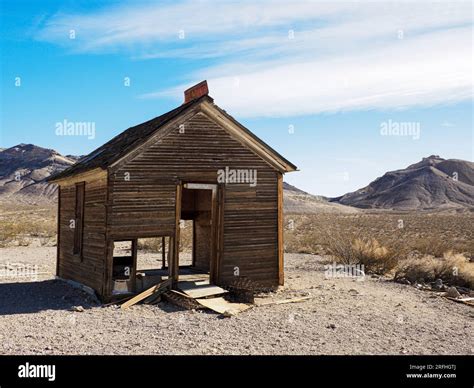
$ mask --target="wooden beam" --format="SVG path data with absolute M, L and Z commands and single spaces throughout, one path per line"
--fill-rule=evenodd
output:
M 182 183 L 176 185 L 176 192 L 175 215 L 175 234 L 173 243 L 173 253 L 171 256 L 171 262 L 169 263 L 170 271 L 170 276 L 175 284 L 178 280 L 179 274 L 179 254 L 180 232 L 181 206 L 182 194 Z
M 106 179 L 108 174 L 106 169 L 98 168 L 90 170 L 70 176 L 49 181 L 49 183 L 55 183 L 59 185 L 66 186 L 74 185 L 78 182 L 83 182 L 81 181 L 89 182 L 97 180 Z
M 217 280 L 217 237 L 218 233 L 217 229 L 218 225 L 217 219 L 218 221 L 217 189 L 212 189 L 211 208 L 211 242 L 210 273 L 210 282 L 214 284 Z
M 132 269 L 131 274 L 132 288 L 133 292 L 136 292 L 136 278 L 137 260 L 138 240 L 139 239 L 132 239 L 132 247 L 131 245 L 132 253 Z
M 214 190 L 217 188 L 217 184 L 213 184 L 197 183 L 185 183 L 183 186 L 184 188 L 189 189 L 199 189 Z
M 225 186 L 221 184 L 218 188 L 217 195 L 217 205 L 218 209 L 217 226 L 217 241 L 216 264 L 216 282 L 219 283 L 221 275 L 221 267 L 224 249 L 224 215 L 225 191 Z
M 61 188 L 62 187 L 58 186 L 58 198 L 57 219 L 57 237 L 56 268 L 56 276 L 60 276 L 59 270 L 60 268 L 60 239 L 61 219 L 61 211 L 60 213 L 61 205 Z
M 121 309 L 125 309 L 145 299 L 151 295 L 164 292 L 170 288 L 171 284 L 171 279 L 167 279 L 153 286 L 134 297 L 123 304 L 121 305 Z
M 283 174 L 278 173 L 277 177 L 278 183 L 277 182 L 278 196 L 278 267 L 279 285 L 284 286 L 284 252 L 283 219 Z
M 111 281 L 113 274 L 113 245 L 112 247 L 112 251 L 110 251 L 110 227 L 109 223 L 111 218 L 112 210 L 112 199 L 113 193 L 112 176 L 107 173 L 107 184 L 105 206 L 105 235 L 104 262 L 103 276 L 102 293 L 102 298 L 107 299 L 111 297 L 112 291 L 112 285 Z
M 305 297 L 300 297 L 289 299 L 279 300 L 275 300 L 265 301 L 261 303 L 258 303 L 257 306 L 264 306 L 275 305 L 291 303 L 295 303 L 302 302 L 316 298 L 315 296 L 303 296 Z
M 192 266 L 194 267 L 196 264 L 196 223 L 194 217 L 192 220 L 192 229 L 193 227 L 192 236 Z
M 166 238 L 164 235 L 162 238 L 162 268 L 165 268 L 166 266 Z

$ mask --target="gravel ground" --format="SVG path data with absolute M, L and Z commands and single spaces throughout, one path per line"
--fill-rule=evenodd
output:
M 312 255 L 286 254 L 286 286 L 258 303 L 273 298 L 278 300 L 301 295 L 310 295 L 315 298 L 299 303 L 257 306 L 234 317 L 226 318 L 205 310 L 188 311 L 163 302 L 155 306 L 138 305 L 123 311 L 113 306 L 101 308 L 80 291 L 59 280 L 54 280 L 55 247 L 18 247 L 0 249 L 0 269 L 2 263 L 38 264 L 39 275 L 35 278 L 0 278 L 0 354 L 474 354 L 474 309 L 411 287 L 369 277 L 362 281 L 351 279 L 325 279 L 323 267 L 324 258 Z M 71 311 L 72 306 L 84 306 L 83 312 Z

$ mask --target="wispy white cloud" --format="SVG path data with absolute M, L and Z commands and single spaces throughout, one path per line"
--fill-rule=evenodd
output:
M 167 90 L 152 91 L 140 97 L 146 98 L 181 97 L 183 88 L 206 77 L 209 81 L 211 93 L 222 106 L 240 116 L 279 116 L 300 115 L 347 110 L 374 109 L 392 109 L 458 102 L 472 97 L 472 4 L 468 2 L 372 2 L 266 1 L 244 1 L 235 2 L 188 1 L 177 4 L 136 6 L 130 5 L 91 14 L 59 14 L 48 20 L 39 34 L 39 39 L 64 45 L 74 51 L 98 53 L 121 50 L 138 59 L 167 58 L 215 58 L 214 65 L 189 74 L 189 83 Z M 76 31 L 77 41 L 72 42 L 67 38 L 70 28 Z M 180 31 L 184 32 L 184 39 L 179 39 Z

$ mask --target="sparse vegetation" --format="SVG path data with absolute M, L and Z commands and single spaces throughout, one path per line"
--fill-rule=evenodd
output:
M 413 256 L 403 260 L 398 263 L 396 272 L 394 276 L 394 280 L 399 280 L 406 279 L 411 282 L 432 282 L 439 279 L 448 284 L 471 288 L 474 289 L 474 263 L 472 263 L 463 255 L 448 251 L 441 257 L 437 257 L 426 255 L 419 257 Z
M 363 264 L 366 272 L 392 276 L 396 280 L 406 279 L 411 282 L 432 282 L 439 278 L 448 284 L 474 288 L 474 263 L 470 261 L 474 256 L 474 232 L 472 228 L 474 217 L 471 213 L 454 214 L 440 213 L 404 213 L 382 212 L 365 212 L 358 214 L 287 215 L 285 222 L 286 227 L 285 243 L 287 252 L 293 252 L 331 255 L 336 262 L 343 264 Z
M 329 252 L 338 263 L 345 264 L 362 264 L 367 273 L 373 273 L 383 275 L 389 273 L 398 263 L 401 253 L 395 250 L 391 250 L 381 245 L 375 238 L 359 237 L 352 240 L 340 236 L 336 238 L 333 236 L 329 238 Z
M 16 203 L 13 205 L 0 203 L 0 247 L 11 245 L 29 246 L 35 240 L 41 245 L 48 245 L 55 244 L 57 227 L 56 224 L 56 209 L 53 207 L 41 207 L 30 205 L 24 205 Z
M 365 239 L 375 239 L 382 246 L 391 251 L 406 253 L 413 251 L 422 254 L 442 257 L 445 252 L 452 251 L 462 253 L 469 258 L 474 258 L 474 213 L 468 213 L 455 214 L 449 213 L 425 213 L 421 212 L 401 213 L 378 211 L 368 211 L 355 214 L 333 214 L 285 215 L 285 248 L 287 252 L 316 254 L 329 254 L 331 241 L 335 239 L 340 239 L 352 241 L 358 238 Z
M 192 248 L 192 221 L 185 221 L 181 224 L 180 235 L 180 252 L 190 252 Z M 161 236 L 156 238 L 148 238 L 138 239 L 138 249 L 141 250 L 153 252 L 161 252 L 162 246 L 162 240 Z

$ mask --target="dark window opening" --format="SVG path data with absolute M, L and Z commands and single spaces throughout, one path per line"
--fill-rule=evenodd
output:
M 113 273 L 112 277 L 113 283 L 113 294 L 117 294 L 130 293 L 134 291 L 135 284 L 134 283 L 135 269 L 134 265 L 136 246 L 135 242 L 132 239 L 127 241 L 113 241 Z

